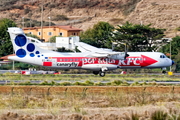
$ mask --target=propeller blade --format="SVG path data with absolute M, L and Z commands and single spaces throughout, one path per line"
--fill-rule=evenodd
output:
M 126 53 L 128 53 L 128 48 L 126 42 L 125 44 L 125 55 L 124 59 L 127 59 L 125 58 L 129 56 L 130 55 Z

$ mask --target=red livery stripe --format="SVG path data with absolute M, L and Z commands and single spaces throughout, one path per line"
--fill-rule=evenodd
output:
M 43 62 L 43 66 L 52 66 L 52 62 Z

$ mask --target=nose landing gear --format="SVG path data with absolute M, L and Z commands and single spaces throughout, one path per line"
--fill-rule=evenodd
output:
M 166 67 L 163 67 L 162 69 L 162 73 L 164 74 L 168 73 L 166 71 Z

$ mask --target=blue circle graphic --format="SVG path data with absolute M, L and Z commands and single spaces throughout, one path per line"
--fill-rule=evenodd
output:
M 24 46 L 27 42 L 27 40 L 25 36 L 21 34 L 19 35 L 17 35 L 15 39 L 15 44 L 20 47 Z
M 35 49 L 35 45 L 31 43 L 30 42 L 27 46 L 27 50 L 30 52 L 33 52 Z
M 34 53 L 30 53 L 30 57 L 34 57 L 36 55 Z
M 19 49 L 16 51 L 16 55 L 21 58 L 22 58 L 26 56 L 26 51 L 23 49 Z
M 40 52 L 38 51 L 36 51 L 36 54 L 40 54 Z

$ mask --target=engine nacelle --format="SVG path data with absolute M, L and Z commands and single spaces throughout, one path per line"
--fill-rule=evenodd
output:
M 117 54 L 109 56 L 109 58 L 117 60 L 124 60 L 125 58 L 125 54 L 119 53 L 121 54 Z

